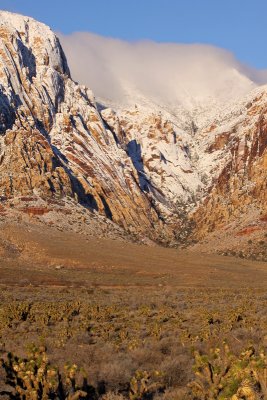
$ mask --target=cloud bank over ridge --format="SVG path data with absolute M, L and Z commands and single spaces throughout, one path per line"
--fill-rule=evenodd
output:
M 130 42 L 104 37 L 91 33 L 74 33 L 70 35 L 58 34 L 67 57 L 72 74 L 73 79 L 91 88 L 94 92 L 97 98 L 104 98 L 118 103 L 131 102 L 131 95 L 137 93 L 160 102 L 177 106 L 187 101 L 190 108 L 194 102 L 199 103 L 211 98 L 221 101 L 231 100 L 243 95 L 258 85 L 267 82 L 267 72 L 248 68 L 237 60 L 232 53 L 226 50 L 207 45 L 193 44 L 158 43 L 150 41 Z

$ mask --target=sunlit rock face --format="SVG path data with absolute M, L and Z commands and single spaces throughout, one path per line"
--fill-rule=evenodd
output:
M 242 224 L 242 220 L 249 220 L 253 226 L 260 225 L 266 232 L 266 227 L 261 223 L 267 213 L 267 100 L 267 90 L 265 86 L 255 91 L 243 101 L 225 113 L 211 131 L 212 143 L 208 149 L 209 153 L 219 153 L 223 158 L 223 165 L 217 178 L 209 188 L 209 192 L 195 212 L 194 217 L 197 223 L 198 229 L 196 235 L 203 238 L 207 233 L 226 226 L 232 222 L 238 222 Z
M 262 218 L 266 213 L 266 161 L 266 120 L 267 88 L 263 87 L 255 89 L 242 99 L 231 103 L 228 107 L 210 115 L 201 120 L 201 108 L 195 118 L 187 113 L 174 115 L 170 110 L 149 103 L 123 107 L 97 105 L 90 89 L 73 82 L 66 59 L 58 39 L 48 27 L 30 18 L 0 11 L 0 196 L 10 198 L 33 194 L 44 199 L 54 197 L 73 198 L 85 207 L 107 217 L 128 231 L 140 237 L 147 236 L 152 239 L 171 244 L 201 239 L 233 222 L 242 224 L 243 215 L 251 213 L 251 219 Z
M 48 135 L 55 120 L 56 114 L 64 96 L 64 80 L 69 78 L 69 71 L 60 45 L 54 34 L 45 26 L 31 19 L 8 13 L 2 12 L 0 16 L 0 138 L 0 188 L 2 195 L 9 196 L 28 193 L 35 191 L 45 195 L 56 193 L 63 195 L 72 193 L 71 182 L 60 160 L 54 152 Z
M 139 186 L 138 177 L 131 159 L 116 141 L 111 131 L 107 129 L 98 111 L 91 91 L 72 81 L 66 60 L 58 39 L 48 27 L 30 18 L 1 11 L 0 20 L 1 39 L 0 46 L 0 189 L 2 196 L 15 196 L 33 193 L 40 196 L 71 196 L 129 230 L 140 233 L 146 232 L 154 238 L 165 233 L 168 238 L 168 227 L 163 224 L 150 202 Z

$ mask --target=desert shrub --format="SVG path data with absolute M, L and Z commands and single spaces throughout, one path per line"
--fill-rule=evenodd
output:
M 123 400 L 127 399 L 120 393 L 114 392 L 107 392 L 107 393 L 102 396 L 101 395 L 101 400 Z
M 155 396 L 155 400 L 188 400 L 191 398 L 188 390 L 185 386 L 184 388 L 170 388 L 164 391 L 164 393 L 160 393 Z
M 166 387 L 172 387 L 174 388 L 179 387 L 186 386 L 189 381 L 191 374 L 192 368 L 191 361 L 186 354 L 174 357 L 170 356 L 164 359 L 164 360 L 160 365 L 159 369 L 163 374 L 163 381 Z
M 102 365 L 98 374 L 98 385 L 100 381 L 104 387 L 105 391 L 114 392 L 119 391 L 124 393 L 128 391 L 130 381 L 136 370 L 135 366 L 129 356 L 121 354 L 119 354 L 107 363 L 105 360 L 102 361 Z

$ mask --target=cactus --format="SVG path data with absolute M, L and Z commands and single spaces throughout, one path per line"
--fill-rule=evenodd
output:
M 142 400 L 150 396 L 154 393 L 163 388 L 162 384 L 160 383 L 159 378 L 163 375 L 159 371 L 155 371 L 152 373 L 145 371 L 136 371 L 135 376 L 131 379 L 130 383 L 129 400 Z
M 10 398 L 25 400 L 47 400 L 55 398 L 65 400 L 74 400 L 86 397 L 87 393 L 76 385 L 76 378 L 77 366 L 73 365 L 67 368 L 66 369 L 65 379 L 63 379 L 58 370 L 50 365 L 47 357 L 45 348 L 41 347 L 37 348 L 33 346 L 32 347 L 27 358 L 22 359 L 8 352 L 7 359 L 1 359 L 1 363 L 6 373 L 6 383 L 12 390 L 4 393 L 10 395 Z
M 260 353 L 258 357 L 254 357 L 254 358 L 251 363 L 251 373 L 257 385 L 259 386 L 262 393 L 264 397 L 264 399 L 267 399 L 267 357 L 264 351 L 260 351 Z
M 209 355 L 200 355 L 199 352 L 195 352 L 195 371 L 196 379 L 188 386 L 192 389 L 192 393 L 196 395 L 202 400 L 226 399 L 237 400 L 250 400 L 267 399 L 267 359 L 265 354 L 262 350 L 258 356 L 254 348 L 250 347 L 241 353 L 239 357 L 233 356 L 229 350 L 228 346 L 224 344 L 223 349 L 218 348 L 210 350 Z
M 228 373 L 232 365 L 233 361 L 233 357 L 226 343 L 225 342 L 221 350 L 220 348 L 210 349 L 209 355 L 201 355 L 197 350 L 194 354 L 195 358 L 195 364 L 194 368 L 196 377 L 196 380 L 190 384 L 192 391 L 203 400 L 212 400 L 217 399 L 219 395 L 224 389 L 227 385 L 228 381 Z
M 253 388 L 249 380 L 245 379 L 241 384 L 236 393 L 231 398 L 231 400 L 258 400 L 258 398 L 257 394 Z

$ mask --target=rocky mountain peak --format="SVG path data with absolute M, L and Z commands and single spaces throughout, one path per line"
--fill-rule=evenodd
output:
M 91 90 L 74 82 L 71 78 L 66 59 L 58 39 L 48 27 L 30 18 L 6 12 L 0 12 L 0 196 L 7 201 L 33 195 L 42 200 L 70 198 L 95 215 L 104 216 L 135 236 L 146 237 L 173 245 L 202 239 L 218 231 L 230 229 L 232 237 L 244 225 L 257 224 L 261 227 L 256 231 L 263 232 L 265 222 L 261 218 L 267 213 L 266 123 L 267 94 L 265 87 L 254 89 L 241 99 L 216 110 L 207 116 L 194 118 L 192 112 L 174 113 L 164 106 L 159 107 L 154 102 L 116 107 L 98 106 Z
M 29 75 L 27 76 L 31 79 L 37 75 L 38 75 L 38 67 L 48 67 L 60 72 L 58 73 L 69 75 L 69 70 L 65 56 L 58 39 L 56 36 L 48 26 L 42 23 L 38 22 L 32 18 L 4 11 L 0 11 L 0 19 L 1 39 L 9 37 L 11 48 L 6 50 L 17 52 L 20 58 L 21 68 L 28 68 Z

